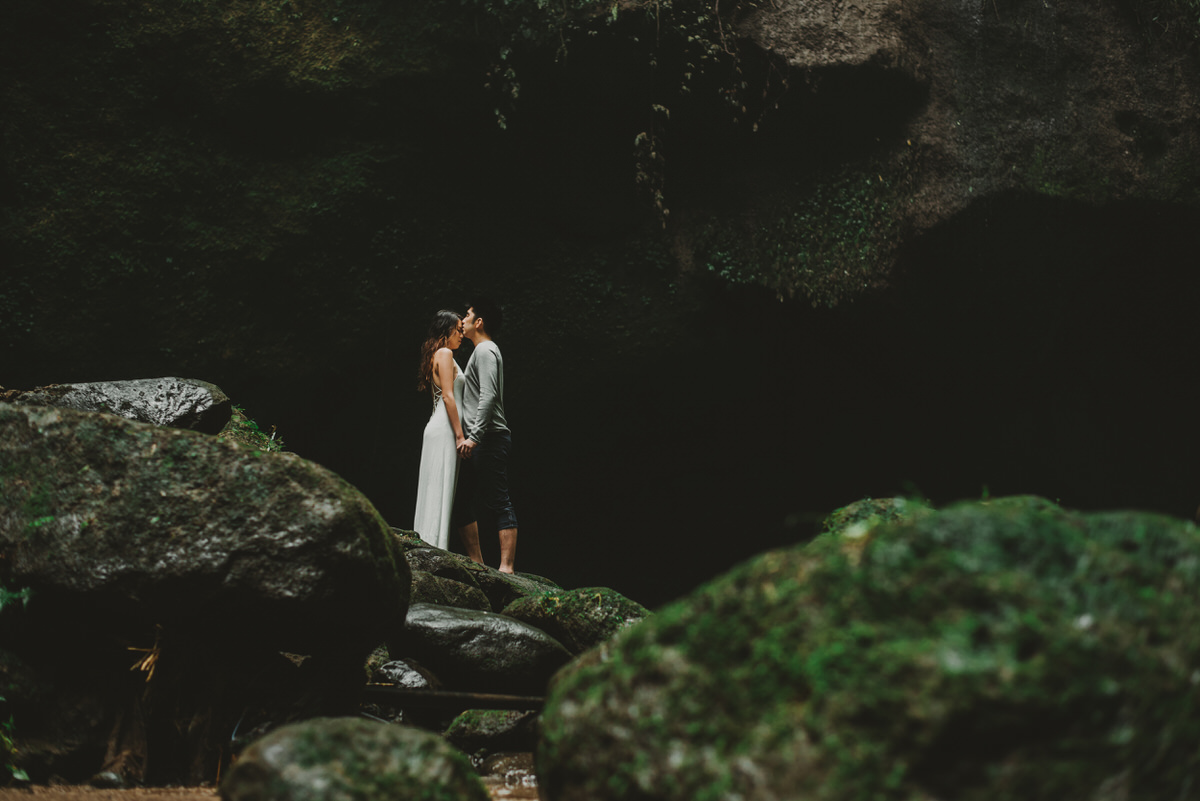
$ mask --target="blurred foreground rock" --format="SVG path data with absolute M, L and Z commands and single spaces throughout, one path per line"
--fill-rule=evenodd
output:
M 247 749 L 220 785 L 220 795 L 226 801 L 385 801 L 396 799 L 443 799 L 457 801 L 489 801 L 486 790 L 466 757 L 440 737 L 416 729 L 349 718 L 317 719 L 280 728 Z
M 1040 498 L 1012 498 L 927 510 L 877 525 L 850 525 L 804 546 L 770 552 L 745 563 L 578 660 L 556 676 L 546 703 L 537 760 L 541 798 L 553 801 L 647 798 L 860 799 L 958 799 L 962 801 L 1089 799 L 1178 799 L 1200 783 L 1200 717 L 1194 711 L 1200 662 L 1200 538 L 1193 524 L 1145 512 L 1074 514 Z

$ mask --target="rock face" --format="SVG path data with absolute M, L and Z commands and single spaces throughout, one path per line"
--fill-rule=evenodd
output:
M 229 422 L 231 415 L 231 401 L 220 388 L 210 383 L 193 379 L 168 377 L 164 378 L 58 385 L 53 385 L 24 392 L 3 392 L 3 399 L 15 404 L 56 406 L 84 411 L 109 412 L 137 421 L 216 434 Z
M 1099 5 L 1074 0 L 966 4 L 945 0 L 866 0 L 853 5 L 798 3 L 761 5 L 741 22 L 740 32 L 794 69 L 794 81 L 819 94 L 822 86 L 868 103 L 890 108 L 897 125 L 858 154 L 864 158 L 851 168 L 872 196 L 888 200 L 886 213 L 904 238 L 944 222 L 980 198 L 1015 191 L 1096 203 L 1135 199 L 1196 205 L 1200 200 L 1195 166 L 1200 148 L 1200 72 L 1186 45 L 1195 36 L 1177 24 L 1178 13 L 1150 2 Z M 891 100 L 880 93 L 890 86 L 896 89 Z
M 1121 798 L 1172 799 L 1196 784 L 1200 721 L 1192 709 L 1200 654 L 1200 536 L 1192 524 L 1146 513 L 1073 514 L 1039 498 L 1015 498 L 954 506 L 940 512 L 820 537 L 808 546 L 770 552 L 733 570 L 578 661 L 556 677 L 543 717 L 538 759 L 541 797 L 551 800 L 645 798 L 999 799 Z
M 388 799 L 455 799 L 459 801 L 488 801 L 487 793 L 467 758 L 439 737 L 416 729 L 349 718 L 337 719 L 317 719 L 279 729 L 248 748 L 219 786 L 224 801 L 381 801 Z
M 112 415 L 58 408 L 0 404 L 0 585 L 31 591 L 25 609 L 9 603 L 0 619 L 5 645 L 33 668 L 43 689 L 6 694 L 23 727 L 21 755 L 36 780 L 55 773 L 80 782 L 103 766 L 137 782 L 211 781 L 241 717 L 248 727 L 262 708 L 267 720 L 353 708 L 353 695 L 361 687 L 363 661 L 373 647 L 401 632 L 409 587 L 409 573 L 385 524 L 366 498 L 336 475 L 294 455 L 258 451 L 198 433 L 134 422 Z M 301 667 L 279 655 L 282 651 L 305 657 Z M 86 672 L 75 667 L 81 653 L 89 658 Z

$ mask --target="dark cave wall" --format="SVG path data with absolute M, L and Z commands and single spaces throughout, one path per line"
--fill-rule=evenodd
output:
M 647 39 L 584 36 L 560 59 L 553 48 L 514 53 L 521 97 L 506 105 L 485 85 L 499 45 L 486 28 L 447 26 L 437 4 L 182 2 L 149 11 L 119 0 L 13 4 L 13 23 L 0 33 L 3 102 L 4 281 L 0 291 L 0 385 L 19 389 L 47 383 L 178 374 L 216 382 L 265 426 L 277 425 L 289 448 L 334 469 L 363 490 L 393 526 L 410 524 L 426 399 L 413 390 L 416 351 L 430 313 L 484 290 L 505 299 L 511 321 L 504 338 L 511 420 L 517 435 L 516 491 L 522 523 L 522 568 L 578 586 L 609 585 L 654 605 L 764 548 L 810 536 L 826 511 L 864 496 L 918 491 L 933 500 L 1033 491 L 1083 509 L 1135 505 L 1190 516 L 1200 483 L 1186 449 L 1197 433 L 1181 385 L 1196 365 L 1187 298 L 1195 296 L 1196 210 L 1185 202 L 1080 198 L 1023 184 L 987 195 L 962 192 L 951 211 L 905 224 L 903 209 L 930 177 L 954 171 L 906 144 L 914 122 L 939 101 L 938 80 L 877 65 L 828 67 L 806 78 L 743 42 L 748 82 L 767 93 L 742 116 L 730 113 L 716 70 L 687 93 L 647 64 Z M 636 184 L 635 135 L 661 125 L 669 224 L 664 228 Z M 788 295 L 780 273 L 805 262 L 827 270 L 820 295 Z M 646 105 L 666 100 L 672 113 L 665 122 Z

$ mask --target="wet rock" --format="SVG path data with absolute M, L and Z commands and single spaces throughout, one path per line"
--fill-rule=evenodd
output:
M 509 575 L 489 567 L 476 566 L 475 577 L 481 589 L 488 598 L 493 610 L 501 610 L 520 598 L 537 597 L 546 592 L 560 589 L 557 584 L 548 583 L 539 577 L 518 573 Z
M 7 402 L 26 405 L 43 405 L 114 414 L 136 421 L 215 434 L 221 431 L 231 418 L 231 401 L 220 388 L 213 384 L 195 379 L 166 377 L 162 378 L 71 384 L 58 384 L 23 392 L 7 392 L 4 398 Z
M 453 745 L 468 754 L 491 753 L 503 751 L 532 751 L 536 744 L 538 712 L 529 711 L 505 710 L 469 710 L 456 717 L 442 735 Z
M 538 596 L 518 599 L 504 609 L 502 613 L 541 629 L 555 638 L 574 654 L 578 654 L 610 638 L 622 630 L 646 618 L 651 613 L 645 607 L 608 588 L 591 587 L 572 590 L 547 591 Z
M 491 605 L 486 595 L 476 586 L 416 570 L 412 570 L 411 602 L 416 603 L 426 603 L 482 611 L 492 611 Z
M 432 731 L 442 731 L 452 719 L 452 714 L 442 709 L 408 705 L 407 709 L 403 699 L 377 697 L 361 706 L 362 711 L 382 721 L 412 725 Z M 371 684 L 393 685 L 402 689 L 427 690 L 439 690 L 442 683 L 429 671 L 413 660 L 392 660 L 381 666 L 371 676 Z
M 407 616 L 402 656 L 414 658 L 435 673 L 447 689 L 514 694 L 542 694 L 552 673 L 570 660 L 570 653 L 556 640 L 541 630 L 520 621 L 495 613 L 458 609 L 428 604 L 411 604 Z
M 401 798 L 454 799 L 458 801 L 487 801 L 488 795 L 467 758 L 439 737 L 416 729 L 351 718 L 313 720 L 279 729 L 248 748 L 219 787 L 224 801 L 366 801 Z
M 487 606 L 481 605 L 479 597 L 472 590 L 442 581 L 419 580 L 421 586 L 414 591 L 421 593 L 420 601 L 482 610 L 499 611 L 520 598 L 532 597 L 561 588 L 549 579 L 529 574 L 504 574 L 494 568 L 477 564 L 465 556 L 428 545 L 417 534 L 401 529 L 391 528 L 415 577 L 420 572 L 481 590 L 487 601 Z
M 406 547 L 404 555 L 411 570 L 418 570 L 431 575 L 478 587 L 476 576 L 479 567 L 468 558 L 433 546 Z
M 547 698 L 538 753 L 540 792 L 549 801 L 643 798 L 947 798 L 984 800 L 1090 798 L 1170 799 L 1200 779 L 1193 756 L 1200 747 L 1200 719 L 1183 699 L 1194 696 L 1200 653 L 1200 539 L 1193 524 L 1148 513 L 1073 514 L 1041 499 L 1019 498 L 961 505 L 860 531 L 823 535 L 807 546 L 769 552 L 720 577 L 574 662 L 556 676 Z
M 439 685 L 435 677 L 428 671 L 411 661 L 401 660 L 395 660 L 382 665 L 371 678 L 371 682 L 393 684 L 399 687 L 411 689 L 438 689 Z

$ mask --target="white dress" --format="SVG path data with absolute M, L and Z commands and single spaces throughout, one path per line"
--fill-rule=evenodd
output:
M 434 384 L 432 414 L 424 430 L 414 524 L 413 528 L 425 542 L 443 549 L 449 550 L 451 515 L 459 468 L 454 431 L 442 402 L 441 388 Z M 461 416 L 465 378 L 457 363 L 452 360 L 455 370 L 453 385 L 454 397 Z

